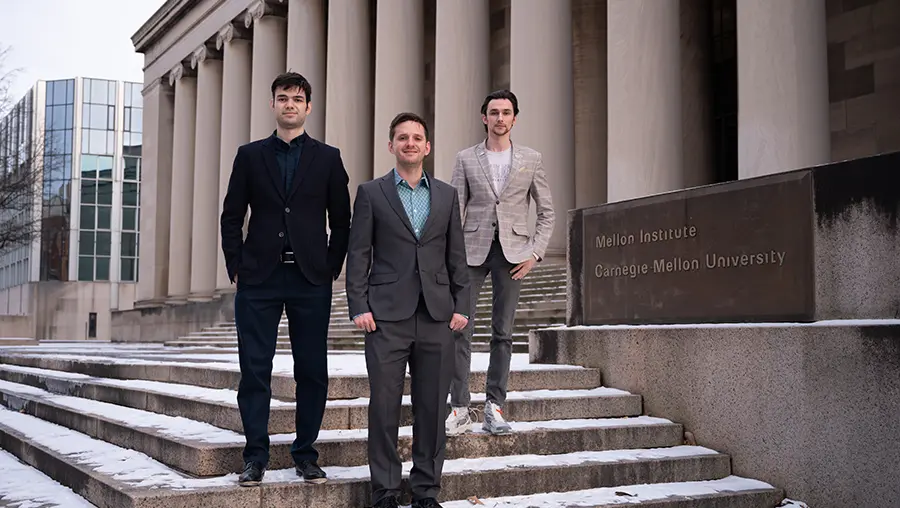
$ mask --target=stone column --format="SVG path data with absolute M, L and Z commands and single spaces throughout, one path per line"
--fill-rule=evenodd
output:
M 608 201 L 613 202 L 682 188 L 684 182 L 683 167 L 682 114 L 679 0 L 608 0 L 608 182 Z
M 196 131 L 197 86 L 196 79 L 182 63 L 169 72 L 170 84 L 175 87 L 175 106 L 171 195 L 170 238 L 168 261 L 169 266 L 168 303 L 184 303 L 190 291 L 192 215 L 193 205 L 195 135 Z
M 571 2 L 567 0 L 516 0 L 511 3 L 510 20 L 510 75 L 511 91 L 518 96 L 520 113 L 512 133 L 513 142 L 529 146 L 543 154 L 543 164 L 551 188 L 555 214 L 555 225 L 547 253 L 548 257 L 564 256 L 566 251 L 567 211 L 574 207 L 574 186 L 575 182 L 572 44 L 572 25 Z
M 216 286 L 216 256 L 220 250 L 217 243 L 218 219 L 219 172 L 221 120 L 223 105 L 223 65 L 220 52 L 204 44 L 193 53 L 190 66 L 197 71 L 196 133 L 195 138 L 193 213 L 192 214 L 190 299 L 194 301 L 209 301 Z
M 170 222 L 175 96 L 167 77 L 163 76 L 147 84 L 143 91 L 143 129 L 142 168 L 140 202 L 142 212 L 140 216 L 139 273 L 136 291 L 136 306 L 158 304 L 164 300 L 168 291 L 169 227 Z
M 406 111 L 424 116 L 424 8 L 422 0 L 378 0 L 377 4 L 376 25 L 374 144 L 374 176 L 379 176 L 393 168 L 395 160 L 388 150 L 390 122 L 396 114 Z
M 480 112 L 484 98 L 490 91 L 490 12 L 488 0 L 437 0 L 436 6 L 435 59 L 435 111 L 433 152 L 435 176 L 447 182 L 451 180 L 456 152 L 485 139 L 486 134 Z
M 233 287 L 228 278 L 224 258 L 221 249 L 221 229 L 218 219 L 221 215 L 223 202 L 238 147 L 249 142 L 250 138 L 251 84 L 252 68 L 251 64 L 252 46 L 247 32 L 242 31 L 231 22 L 221 29 L 217 37 L 216 46 L 223 54 L 222 104 L 220 153 L 218 157 L 218 194 L 216 230 L 216 292 L 232 291 Z
M 322 139 L 325 134 L 326 101 L 326 31 L 325 0 L 279 0 L 288 4 L 287 17 L 287 34 L 286 69 L 302 74 L 310 83 L 312 88 L 312 110 L 305 123 L 305 127 L 309 135 L 317 139 Z
M 572 0 L 574 115 L 574 129 L 575 151 L 574 157 L 575 181 L 575 208 L 581 208 L 606 203 L 607 194 L 607 0 Z
M 807 167 L 830 162 L 830 138 L 825 0 L 737 0 L 738 50 L 738 172 L 741 179 Z
M 712 0 L 680 0 L 680 16 L 682 84 L 682 110 L 683 168 L 684 178 L 683 187 L 687 188 L 715 182 L 714 141 L 714 128 L 712 78 L 713 43 L 711 38 L 712 24 Z
M 252 5 L 245 14 L 245 28 L 253 28 L 252 65 L 251 107 L 250 138 L 255 140 L 267 137 L 273 132 L 276 126 L 271 107 L 271 84 L 277 76 L 285 71 L 286 59 L 286 35 L 287 23 L 283 15 L 284 9 L 277 9 L 261 0 Z
M 351 199 L 355 199 L 356 191 L 359 184 L 372 179 L 373 175 L 372 156 L 374 104 L 371 87 L 373 77 L 370 0 L 331 0 L 328 11 L 328 41 L 327 76 L 344 76 L 344 79 L 331 79 L 326 82 L 326 104 L 327 111 L 325 140 L 336 147 L 353 147 L 341 151 L 342 158 L 350 179 L 349 187 Z M 379 146 L 385 147 L 383 141 Z

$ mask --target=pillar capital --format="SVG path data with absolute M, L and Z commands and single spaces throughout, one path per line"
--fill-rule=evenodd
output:
M 250 5 L 244 15 L 244 24 L 245 28 L 252 28 L 255 21 L 259 20 L 266 16 L 286 17 L 287 11 L 286 6 L 280 5 L 274 5 L 269 3 L 265 0 L 259 0 Z
M 195 77 L 196 73 L 184 62 L 180 62 L 170 70 L 168 74 L 169 78 L 169 85 L 173 86 L 184 77 Z
M 190 65 L 192 69 L 197 69 L 200 63 L 204 62 L 207 58 L 211 60 L 220 60 L 222 56 L 221 52 L 215 48 L 213 44 L 208 41 L 192 52 Z
M 243 23 L 239 24 L 235 21 L 227 24 L 219 30 L 215 39 L 215 46 L 217 50 L 222 50 L 225 44 L 232 41 L 234 39 L 250 39 L 250 35 L 243 25 Z

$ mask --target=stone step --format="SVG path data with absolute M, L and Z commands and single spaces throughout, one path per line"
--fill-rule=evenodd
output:
M 21 462 L 13 455 L 0 449 L 0 470 L 4 476 L 0 483 L 0 507 L 21 508 L 95 508 L 93 504 L 44 474 L 39 470 Z
M 7 365 L 0 365 L 0 381 L 29 386 L 55 394 L 93 400 L 151 412 L 190 419 L 237 432 L 243 431 L 236 401 L 237 394 L 235 390 L 205 388 L 175 383 L 97 378 L 81 374 Z M 641 397 L 623 391 L 601 387 L 587 390 L 545 390 L 509 392 L 504 412 L 509 421 L 518 422 L 556 421 L 639 416 L 642 408 Z M 333 400 L 327 402 L 322 426 L 324 430 L 362 429 L 368 426 L 368 398 Z M 295 404 L 277 399 L 271 401 L 269 428 L 271 434 L 286 434 L 294 431 Z M 400 425 L 412 425 L 411 402 L 409 396 L 403 396 Z M 483 412 L 484 393 L 471 393 L 473 407 L 477 412 Z
M 54 394 L 30 386 L 0 381 L 0 397 L 4 406 L 120 446 L 127 447 L 143 453 L 171 467 L 199 477 L 215 476 L 240 471 L 242 460 L 241 455 L 245 440 L 242 434 L 205 423 L 76 397 Z M 498 439 L 482 431 L 456 436 L 447 442 L 447 459 L 490 457 L 513 455 L 554 455 L 586 451 L 677 446 L 682 439 L 682 427 L 666 420 L 642 418 L 607 420 L 603 419 L 524 423 L 514 425 L 515 435 Z M 358 466 L 367 464 L 367 429 L 321 431 L 317 443 L 320 466 Z M 270 469 L 291 468 L 290 448 L 294 437 L 294 433 L 272 435 Z M 399 448 L 402 460 L 411 460 L 412 426 L 400 428 Z
M 620 486 L 566 492 L 484 499 L 479 499 L 484 505 L 494 508 L 520 508 L 527 507 L 554 508 L 619 508 L 626 504 L 630 506 L 662 508 L 771 508 L 779 505 L 784 498 L 783 492 L 763 482 L 735 476 L 730 476 L 719 480 Z M 441 503 L 444 508 L 472 508 L 473 504 L 468 499 Z
M 218 389 L 236 389 L 240 379 L 239 367 L 235 362 L 207 363 L 170 362 L 108 357 L 84 357 L 69 355 L 12 354 L 0 351 L 0 363 L 83 374 L 95 377 L 118 379 L 135 379 L 151 381 L 171 382 Z M 568 390 L 598 388 L 601 384 L 600 370 L 566 365 L 532 365 L 516 366 L 514 357 L 509 377 L 508 391 L 528 391 L 546 389 Z M 354 375 L 338 375 L 329 377 L 329 399 L 354 399 L 369 396 L 368 380 L 365 374 L 365 361 L 363 355 L 354 353 Z M 293 401 L 295 388 L 290 356 L 275 358 L 285 362 L 272 371 L 272 397 Z M 473 367 L 469 377 L 470 387 L 485 386 L 486 371 L 475 364 L 473 359 Z M 405 395 L 409 393 L 409 378 L 407 374 L 404 390 Z
M 324 484 L 308 484 L 297 478 L 292 468 L 269 470 L 260 488 L 242 488 L 236 485 L 236 475 L 207 478 L 190 478 L 147 456 L 19 412 L 0 410 L 0 446 L 73 490 L 100 508 L 156 508 L 177 506 L 181 508 L 207 508 L 212 506 L 259 507 L 275 508 L 293 506 L 325 508 L 365 507 L 370 503 L 368 467 L 325 467 L 331 481 Z M 483 498 L 583 490 L 592 488 L 724 479 L 731 474 L 729 457 L 706 448 L 693 446 L 675 446 L 666 448 L 596 451 L 541 456 L 527 455 L 448 460 L 443 464 L 442 499 L 465 499 L 475 494 Z M 408 473 L 411 464 L 406 462 L 403 469 Z
M 202 347 L 227 348 L 237 348 L 237 343 L 236 338 L 232 340 L 216 341 L 210 341 L 203 339 L 188 339 L 183 340 L 166 342 L 166 346 L 183 348 Z M 346 351 L 351 350 L 356 351 L 360 351 L 364 349 L 364 341 L 360 337 L 353 340 L 329 341 L 329 349 L 333 351 Z M 488 352 L 490 349 L 489 341 L 481 340 L 472 343 L 472 352 Z M 528 353 L 528 342 L 513 342 L 512 349 L 512 353 Z M 276 345 L 276 349 L 282 351 L 289 351 L 291 347 L 288 338 L 279 339 Z

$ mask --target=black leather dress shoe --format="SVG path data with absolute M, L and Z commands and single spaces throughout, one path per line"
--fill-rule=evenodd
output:
M 373 505 L 371 508 L 399 508 L 399 504 L 397 498 L 393 496 L 388 496 L 383 498 Z
M 442 508 L 435 498 L 425 498 L 420 500 L 412 502 L 411 508 Z
M 247 462 L 239 478 L 239 484 L 242 486 L 258 486 L 261 482 L 265 473 L 265 467 L 258 463 L 254 462 Z
M 309 461 L 302 461 L 294 467 L 298 476 L 303 478 L 306 482 L 315 483 L 323 483 L 327 481 L 327 475 L 315 462 Z

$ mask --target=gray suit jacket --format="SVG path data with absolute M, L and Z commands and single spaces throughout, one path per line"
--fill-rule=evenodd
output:
M 472 266 L 482 265 L 488 254 L 493 240 L 495 228 L 499 231 L 499 238 L 506 260 L 515 264 L 523 262 L 534 254 L 543 260 L 553 228 L 555 217 L 550 189 L 543 167 L 541 154 L 533 149 L 513 143 L 513 163 L 504 188 L 498 193 L 493 187 L 484 141 L 458 152 L 451 184 L 457 189 L 464 226 L 468 264 Z M 527 223 L 529 208 L 532 198 L 535 202 L 537 217 L 534 234 L 529 233 Z
M 454 187 L 429 176 L 431 208 L 420 239 L 416 238 L 396 188 L 392 171 L 385 176 L 362 184 L 358 187 L 351 224 L 346 273 L 346 286 L 350 317 L 370 311 L 376 321 L 401 321 L 415 314 L 421 293 L 431 317 L 437 321 L 449 321 L 454 313 L 467 314 L 469 306 L 469 285 L 458 199 Z

